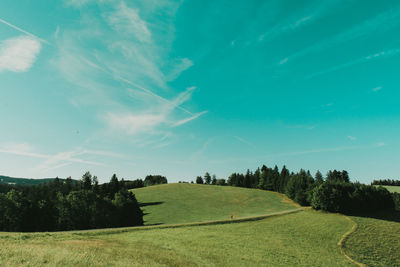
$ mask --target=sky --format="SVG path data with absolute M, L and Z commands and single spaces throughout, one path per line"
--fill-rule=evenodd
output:
M 286 165 L 290 170 L 309 169 L 313 174 L 319 169 L 323 174 L 332 169 L 348 170 L 351 180 L 368 183 L 375 179 L 399 179 L 400 163 L 400 78 L 400 1 L 338 0 L 248 0 L 179 0 L 59 0 L 1 0 L 0 5 L 0 175 L 35 178 L 60 176 L 79 179 L 87 170 L 106 183 L 115 172 L 119 178 L 132 179 L 143 178 L 149 174 L 163 174 L 171 182 L 190 181 L 207 171 L 219 178 L 226 178 L 232 173 L 255 169 L 264 164 L 269 167 Z

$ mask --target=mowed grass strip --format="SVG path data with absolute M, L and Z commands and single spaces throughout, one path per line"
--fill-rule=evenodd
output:
M 350 217 L 358 224 L 357 230 L 348 237 L 343 246 L 346 253 L 352 258 L 368 266 L 400 266 L 400 217 L 398 212 L 390 212 L 393 214 L 388 214 L 388 212 L 383 212 L 379 214 L 375 214 L 377 218 L 359 217 L 354 216 Z M 380 217 L 386 219 L 377 219 Z
M 339 215 L 309 210 L 256 221 L 228 224 L 159 229 L 92 236 L 89 232 L 86 236 L 82 233 L 77 234 L 65 232 L 59 233 L 24 234 L 0 233 L 0 265 L 9 266 L 354 266 L 340 252 L 337 243 L 343 234 L 352 228 L 352 222 Z
M 145 225 L 164 224 L 171 224 L 217 220 L 235 219 L 245 217 L 261 215 L 284 210 L 292 209 L 296 207 L 292 201 L 288 200 L 281 194 L 259 190 L 225 186 L 203 185 L 180 183 L 171 184 L 152 186 L 133 190 L 137 199 L 142 206 L 141 208 L 145 214 L 144 219 Z

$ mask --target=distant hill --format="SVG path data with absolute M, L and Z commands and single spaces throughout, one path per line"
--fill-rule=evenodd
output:
M 17 178 L 5 176 L 1 176 L 0 174 L 0 184 L 16 185 L 23 186 L 29 186 L 38 185 L 44 183 L 49 182 L 55 179 L 56 178 L 43 178 L 39 179 L 25 178 Z

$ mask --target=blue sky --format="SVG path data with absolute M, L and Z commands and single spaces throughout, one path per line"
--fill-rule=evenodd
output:
M 347 169 L 354 181 L 369 182 L 375 178 L 399 178 L 400 146 L 399 68 L 400 64 L 400 3 L 396 1 L 320 1 L 270 0 L 266 1 L 116 0 L 13 1 L 2 0 L 0 6 L 0 174 L 19 177 L 79 177 L 88 169 L 104 183 L 114 174 L 129 179 L 143 177 L 148 174 L 164 174 L 171 181 L 192 180 L 208 171 L 223 179 L 233 172 L 244 172 L 262 165 L 286 165 L 290 170 L 309 169 L 314 173 L 318 169 L 325 173 L 330 169 Z

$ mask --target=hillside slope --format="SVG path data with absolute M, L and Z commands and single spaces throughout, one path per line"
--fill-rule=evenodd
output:
M 170 184 L 147 187 L 133 190 L 145 214 L 144 219 L 145 225 L 162 224 L 169 224 L 217 220 L 232 219 L 251 216 L 262 215 L 269 213 L 296 208 L 295 204 L 280 194 L 267 191 L 226 186 L 201 185 L 193 184 L 179 183 L 177 184 Z
M 0 233 L 0 265 L 5 266 L 353 266 L 339 251 L 337 243 L 343 234 L 351 228 L 352 223 L 341 215 L 324 213 L 312 211 L 303 211 L 297 213 L 268 218 L 264 220 L 227 224 L 144 230 L 136 228 L 121 233 L 117 229 L 104 232 L 100 231 L 24 234 Z

